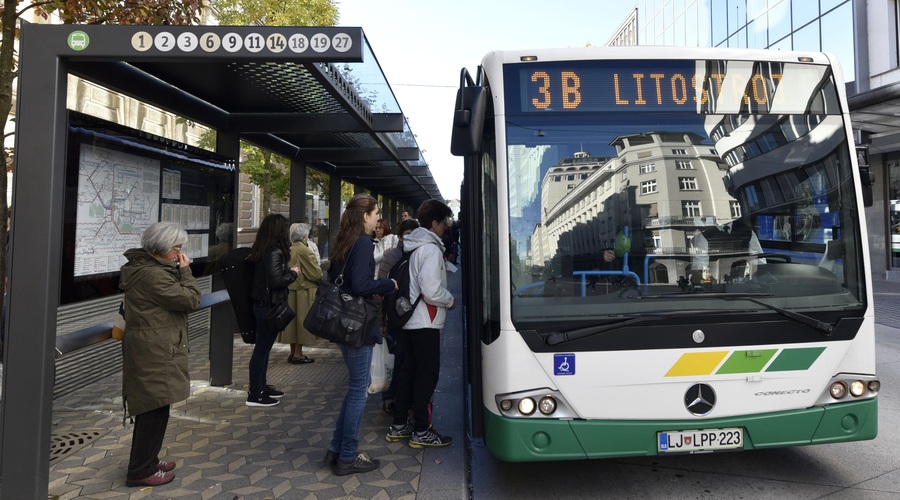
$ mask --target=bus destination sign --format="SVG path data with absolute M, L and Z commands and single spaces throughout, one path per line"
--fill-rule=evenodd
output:
M 588 64 L 583 62 L 541 63 L 516 66 L 520 96 L 520 112 L 529 113 L 554 112 L 677 112 L 712 113 L 718 106 L 751 108 L 758 112 L 764 112 L 779 99 L 775 91 L 782 78 L 780 68 L 769 65 L 744 65 L 739 69 L 725 70 L 724 62 L 703 65 L 690 61 L 593 61 Z

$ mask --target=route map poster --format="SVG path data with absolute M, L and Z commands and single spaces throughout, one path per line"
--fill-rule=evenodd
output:
M 146 228 L 159 220 L 160 176 L 160 160 L 138 156 L 95 145 L 81 148 L 77 199 L 74 277 L 117 272 L 126 261 L 122 253 L 129 248 L 140 247 L 140 236 Z

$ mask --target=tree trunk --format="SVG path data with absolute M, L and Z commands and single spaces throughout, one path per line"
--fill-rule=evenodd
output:
M 16 37 L 16 11 L 18 2 L 14 0 L 4 0 L 4 9 L 2 19 L 2 25 L 0 49 L 0 130 L 4 135 L 12 104 L 12 83 L 15 75 L 14 44 Z M 0 172 L 0 278 L 3 282 L 3 286 L 0 292 L 0 304 L 5 304 L 7 265 L 7 246 L 9 223 L 9 208 L 7 196 L 8 186 L 7 171 L 8 154 L 4 144 L 2 158 L 2 172 Z
M 265 173 L 262 188 L 263 190 L 262 203 L 264 215 L 268 215 L 271 211 L 271 177 L 272 163 L 271 159 L 272 155 L 271 151 L 262 150 L 264 165 L 264 169 Z

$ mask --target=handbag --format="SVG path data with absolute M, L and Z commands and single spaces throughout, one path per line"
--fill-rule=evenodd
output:
M 124 300 L 119 304 L 117 312 L 114 317 L 112 330 L 111 331 L 111 338 L 118 340 L 124 340 L 126 321 L 125 323 Z
M 274 305 L 271 302 L 271 295 L 268 280 L 268 273 L 266 273 L 266 296 L 268 304 L 268 310 L 266 316 L 267 324 L 272 332 L 278 333 L 284 330 L 295 318 L 295 313 L 290 307 L 286 299 Z
M 343 273 L 346 266 L 346 261 L 334 283 L 323 277 L 320 281 L 313 303 L 304 320 L 303 327 L 318 337 L 340 344 L 352 347 L 359 347 L 365 344 L 368 336 L 368 332 L 378 315 L 378 309 L 373 300 L 368 300 L 343 292 L 340 287 L 343 283 Z
M 266 316 L 267 323 L 272 332 L 277 333 L 282 331 L 295 319 L 295 313 L 289 306 L 288 301 L 283 301 L 272 306 L 271 303 Z

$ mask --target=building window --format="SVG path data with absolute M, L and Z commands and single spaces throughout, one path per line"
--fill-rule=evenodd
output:
M 676 161 L 675 164 L 677 170 L 689 170 L 693 169 L 693 167 L 690 161 Z
M 671 150 L 673 155 L 686 155 L 687 153 L 688 152 L 684 149 L 673 149 Z
M 718 155 L 717 151 L 715 150 L 717 149 L 709 149 L 710 153 L 714 155 Z
M 569 176 L 568 174 L 566 179 L 570 181 L 573 180 L 575 180 L 575 175 L 570 174 Z
M 643 195 L 655 193 L 657 192 L 657 185 L 656 180 L 649 180 L 647 181 L 641 181 L 640 186 L 641 194 Z
M 736 219 L 736 218 L 740 218 L 742 215 L 740 204 L 738 201 L 731 201 L 730 205 L 731 209 L 731 216 Z
M 656 171 L 656 167 L 655 164 L 646 164 L 640 166 L 640 174 L 644 174 L 654 172 Z
M 696 178 L 686 177 L 680 177 L 679 180 L 680 190 L 685 191 L 693 191 L 698 189 L 697 182 Z
M 688 217 L 696 217 L 700 216 L 701 212 L 701 208 L 700 201 L 683 201 L 682 206 L 683 216 Z

